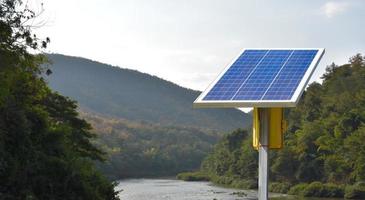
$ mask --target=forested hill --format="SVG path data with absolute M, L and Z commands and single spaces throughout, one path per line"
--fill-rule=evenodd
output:
M 192 103 L 200 92 L 181 87 L 175 84 L 153 76 L 133 70 L 125 69 L 120 68 L 78 57 L 73 57 L 56 54 L 50 54 L 49 57 L 52 62 L 50 69 L 54 72 L 48 77 L 50 87 L 63 95 L 68 96 L 77 101 L 84 108 L 99 113 L 131 120 L 144 121 L 155 124 L 170 126 L 180 126 L 197 127 L 201 129 L 208 129 L 220 131 L 226 131 L 241 127 L 247 127 L 251 122 L 251 117 L 247 114 L 234 109 L 192 109 Z
M 218 140 L 220 136 L 214 133 L 205 132 L 195 128 L 179 127 L 169 127 L 143 123 L 102 116 L 85 112 L 80 112 L 82 118 L 87 120 L 93 126 L 93 130 L 98 136 L 98 140 L 94 141 L 108 154 L 108 162 L 104 163 L 98 163 L 100 168 L 105 175 L 112 179 L 139 177 L 173 176 L 180 172 L 190 170 L 194 170 L 198 169 L 203 158 L 211 151 L 213 146 Z

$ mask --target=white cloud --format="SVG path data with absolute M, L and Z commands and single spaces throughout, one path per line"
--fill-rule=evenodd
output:
M 334 16 L 344 12 L 348 9 L 349 5 L 347 2 L 337 2 L 331 1 L 324 4 L 321 9 L 322 13 L 328 18 L 330 18 L 334 17 Z

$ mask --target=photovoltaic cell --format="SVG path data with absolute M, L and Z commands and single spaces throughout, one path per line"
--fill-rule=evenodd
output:
M 249 74 L 253 71 L 255 67 L 265 55 L 269 50 L 245 50 L 242 54 L 232 65 L 215 85 L 204 98 L 206 100 L 230 100 L 239 88 L 247 78 Z
M 291 99 L 312 62 L 318 52 L 318 49 L 299 50 L 291 49 L 284 50 L 282 49 L 267 50 L 263 49 L 261 50 L 245 50 L 226 72 L 221 77 L 211 89 L 206 94 L 203 98 L 204 101 L 249 101 L 272 100 L 289 100 Z
M 311 63 L 317 53 L 318 50 L 298 50 L 294 51 L 291 57 L 286 64 L 285 64 L 275 80 L 262 99 L 267 100 L 275 99 L 280 100 L 290 99 L 294 93 L 306 71 L 308 67 Z
M 246 100 L 260 100 L 263 95 L 275 77 L 275 76 L 279 71 L 284 64 L 286 62 L 293 51 L 283 50 L 277 50 L 275 51 L 269 51 L 254 71 L 243 85 L 239 89 L 235 95 L 232 99 L 235 100 L 245 99 Z

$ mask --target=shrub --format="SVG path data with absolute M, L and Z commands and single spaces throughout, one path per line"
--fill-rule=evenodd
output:
M 189 181 L 210 181 L 210 179 L 209 175 L 206 174 L 201 172 L 187 172 L 183 173 L 179 173 L 176 178 L 180 180 Z
M 257 184 L 257 180 L 246 179 L 242 179 L 238 177 L 226 176 L 211 176 L 210 182 L 211 181 L 216 184 L 228 187 L 231 187 L 241 189 L 257 189 L 258 185 Z
M 213 182 L 215 182 L 217 184 L 230 186 L 234 180 L 232 177 L 224 176 L 217 176 L 219 177 L 215 177 L 213 180 Z
M 303 196 L 303 193 L 302 193 L 304 190 L 308 185 L 307 183 L 301 183 L 296 185 L 292 187 L 291 187 L 288 193 L 288 194 L 293 195 L 299 195 Z
M 357 182 L 353 185 L 361 187 L 365 187 L 365 182 L 363 181 L 359 181 Z
M 291 185 L 289 183 L 285 182 L 282 183 L 278 182 L 272 182 L 274 183 L 270 183 L 269 187 L 269 191 L 272 192 L 279 193 L 283 193 L 283 194 L 288 192 L 290 188 Z
M 258 181 L 252 180 L 246 180 L 236 179 L 232 181 L 231 186 L 235 188 L 244 189 L 256 189 L 258 187 L 257 182 Z
M 340 185 L 337 185 L 329 183 L 328 184 L 324 184 L 320 182 L 313 182 L 309 184 L 299 184 L 289 189 L 289 194 L 298 195 L 308 197 L 343 197 L 344 195 L 344 187 Z
M 365 197 L 365 187 L 354 185 L 352 186 L 347 186 L 345 190 L 345 195 L 343 196 L 347 199 L 364 199 Z
M 304 188 L 304 190 L 303 190 L 301 195 L 303 196 L 310 197 L 321 197 L 322 193 L 324 189 L 324 187 L 322 183 L 320 182 L 313 182 L 311 183 Z
M 344 197 L 345 190 L 344 192 L 344 186 L 340 185 L 333 184 L 331 183 L 327 183 L 329 184 L 325 184 L 324 190 L 322 195 L 324 195 L 321 197 Z

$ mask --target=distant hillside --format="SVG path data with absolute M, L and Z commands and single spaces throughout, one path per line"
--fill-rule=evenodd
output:
M 53 64 L 49 67 L 53 72 L 48 78 L 50 87 L 55 90 L 78 101 L 82 108 L 106 115 L 132 120 L 141 121 L 168 126 L 184 126 L 221 131 L 229 131 L 238 128 L 247 127 L 251 122 L 251 117 L 247 114 L 234 109 L 192 109 L 192 103 L 200 92 L 181 87 L 171 82 L 143 73 L 134 70 L 124 69 L 78 57 L 73 57 L 56 54 L 51 54 L 49 57 Z
M 132 177 L 169 176 L 173 176 L 180 172 L 184 171 L 197 170 L 202 160 L 212 149 L 213 146 L 217 141 L 221 137 L 214 133 L 208 133 L 194 128 L 168 127 L 119 119 L 92 114 L 82 111 L 80 116 L 87 120 L 93 126 L 93 130 L 98 136 L 97 145 L 101 147 L 104 151 L 108 153 L 108 162 L 104 163 L 98 163 L 98 166 L 105 175 L 112 179 L 118 179 Z

